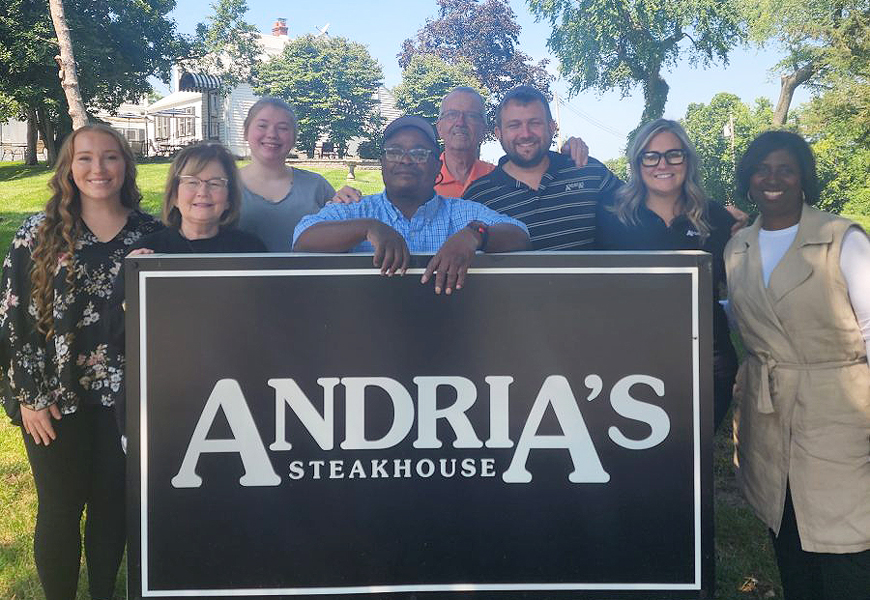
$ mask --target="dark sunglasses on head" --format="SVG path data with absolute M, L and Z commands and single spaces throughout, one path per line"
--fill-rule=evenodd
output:
M 641 154 L 641 164 L 644 166 L 651 167 L 658 166 L 663 156 L 667 164 L 672 165 L 678 165 L 684 163 L 686 156 L 686 151 L 682 149 L 673 149 L 665 151 L 664 153 L 654 151 L 646 151 Z
M 424 148 L 413 148 L 409 150 L 399 147 L 387 147 L 383 149 L 383 154 L 386 159 L 391 162 L 400 162 L 406 155 L 410 157 L 411 161 L 415 163 L 425 163 L 432 154 L 433 150 Z

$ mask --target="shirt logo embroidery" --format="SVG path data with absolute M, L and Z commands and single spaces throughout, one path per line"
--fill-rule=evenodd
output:
M 686 231 L 686 236 L 691 237 L 695 236 L 699 236 L 700 234 L 699 232 L 695 230 L 690 229 Z
M 582 189 L 584 188 L 584 182 L 574 182 L 570 183 L 565 184 L 565 191 L 572 191 Z

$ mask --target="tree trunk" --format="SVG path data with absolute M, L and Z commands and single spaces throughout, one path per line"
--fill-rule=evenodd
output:
M 31 107 L 26 107 L 25 111 L 27 120 L 27 147 L 25 153 L 25 165 L 36 165 L 38 161 L 37 156 L 38 125 L 36 111 Z
M 58 141 L 55 136 L 55 128 L 52 122 L 48 117 L 47 112 L 44 106 L 41 106 L 36 109 L 36 122 L 46 150 L 47 156 L 47 160 L 50 165 L 54 165 L 57 157 Z
M 779 97 L 772 119 L 773 126 L 783 126 L 786 122 L 790 105 L 795 89 L 815 74 L 816 70 L 815 63 L 811 62 L 801 67 L 792 73 L 781 76 L 781 89 Z
M 70 33 L 66 21 L 62 0 L 49 0 L 49 6 L 55 31 L 57 36 L 61 55 L 54 57 L 59 67 L 59 77 L 68 103 L 70 116 L 73 122 L 73 128 L 77 129 L 87 124 L 87 113 L 82 100 L 78 82 L 72 43 Z
M 644 82 L 643 87 L 645 105 L 641 120 L 642 124 L 652 120 L 660 118 L 663 116 L 669 90 L 669 86 L 665 80 L 660 76 L 659 72 L 649 74 Z

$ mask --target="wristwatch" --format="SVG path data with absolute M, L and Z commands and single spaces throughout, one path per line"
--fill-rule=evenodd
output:
M 487 247 L 488 238 L 489 226 L 483 222 L 477 221 L 472 221 L 468 223 L 467 227 L 481 236 L 481 241 L 477 249 L 482 251 Z

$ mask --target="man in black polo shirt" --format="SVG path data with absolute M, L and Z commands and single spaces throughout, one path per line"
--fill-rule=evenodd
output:
M 622 184 L 600 161 L 590 157 L 585 167 L 576 167 L 572 159 L 549 150 L 556 128 L 546 99 L 541 92 L 529 86 L 518 86 L 508 92 L 498 107 L 495 131 L 506 154 L 493 172 L 475 181 L 463 194 L 464 198 L 482 203 L 490 208 L 524 222 L 528 226 L 533 250 L 584 250 L 594 248 L 596 228 L 596 207 L 598 203 L 612 204 L 612 193 Z

